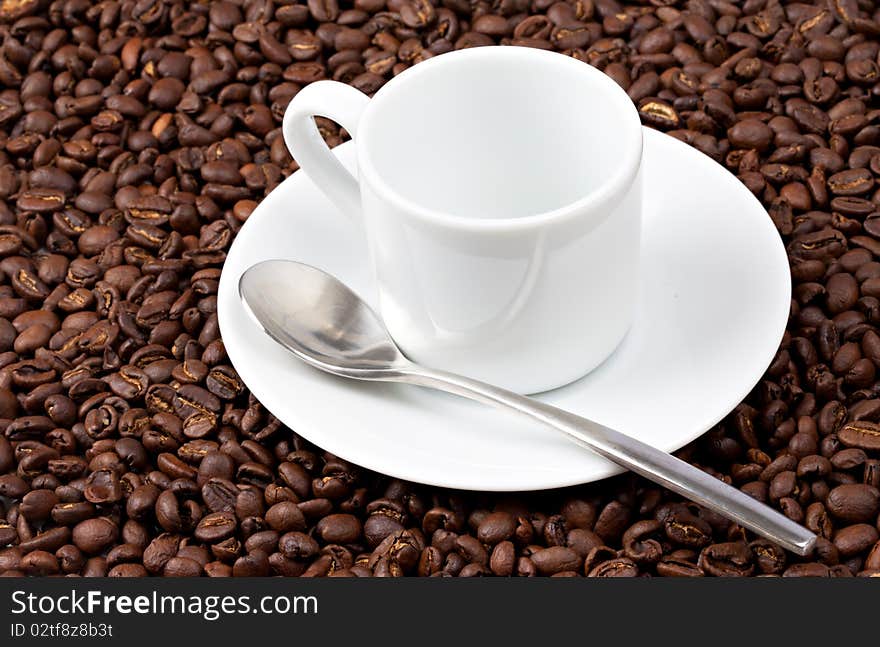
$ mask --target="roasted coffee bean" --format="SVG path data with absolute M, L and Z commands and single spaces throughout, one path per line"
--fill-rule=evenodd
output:
M 128 497 L 126 505 L 126 511 L 129 517 L 136 520 L 146 520 L 152 517 L 153 511 L 160 492 L 159 488 L 151 483 L 146 483 L 135 488 Z
M 235 484 L 226 479 L 213 477 L 209 479 L 201 488 L 201 495 L 206 505 L 211 512 L 231 511 L 235 510 L 237 499 L 240 493 Z
M 41 532 L 29 538 L 22 541 L 18 544 L 19 548 L 24 552 L 29 552 L 33 550 L 44 550 L 53 552 L 70 541 L 71 537 L 71 533 L 69 529 L 64 527 L 55 527 Z
M 516 549 L 514 544 L 509 541 L 502 541 L 495 546 L 491 553 L 489 565 L 490 569 L 496 576 L 507 577 L 513 575 L 516 558 Z
M 361 534 L 361 524 L 357 517 L 350 514 L 333 514 L 323 518 L 319 521 L 316 529 L 321 539 L 330 544 L 345 544 L 357 542 Z
M 236 517 L 230 512 L 221 511 L 212 513 L 207 515 L 200 520 L 194 531 L 194 535 L 198 540 L 211 544 L 218 543 L 230 537 L 235 533 L 237 526 Z
M 270 507 L 265 514 L 266 521 L 272 529 L 280 533 L 285 533 L 291 531 L 301 531 L 306 529 L 306 523 L 304 515 L 295 502 L 289 501 L 282 501 Z M 332 537 L 347 537 L 347 532 L 353 532 L 352 528 L 344 528 L 345 524 L 349 524 L 357 520 L 353 517 L 348 519 L 349 515 L 336 515 L 340 517 L 346 517 L 346 519 L 334 519 L 330 529 L 322 531 L 322 537 L 325 531 Z M 328 540 L 329 543 L 349 543 L 355 540 L 356 536 L 348 541 L 334 541 Z
M 763 152 L 768 148 L 772 141 L 773 133 L 769 126 L 759 120 L 753 119 L 747 119 L 737 123 L 728 130 L 728 134 L 731 144 L 740 148 L 753 149 Z
M 73 529 L 72 539 L 75 546 L 86 554 L 92 555 L 100 553 L 115 542 L 119 534 L 119 529 L 112 521 L 105 517 L 98 517 L 79 522 Z
M 318 554 L 320 548 L 317 542 L 311 537 L 301 532 L 287 532 L 278 539 L 278 546 L 281 552 L 287 557 L 293 559 L 309 559 Z
M 0 495 L 12 499 L 21 499 L 29 490 L 28 484 L 20 477 L 14 474 L 0 475 Z
M 838 530 L 834 535 L 833 541 L 842 558 L 846 559 L 855 556 L 868 550 L 880 539 L 880 534 L 875 526 L 863 523 L 858 523 Z
M 237 374 L 231 367 L 217 366 L 210 370 L 207 375 L 205 380 L 206 388 L 213 394 L 223 400 L 232 400 L 244 391 L 244 386 Z
M 123 563 L 115 566 L 110 569 L 107 574 L 108 577 L 148 577 L 148 572 L 141 564 L 129 563 Z
M 577 529 L 592 530 L 597 515 L 595 505 L 581 499 L 571 499 L 564 504 L 560 512 L 565 518 L 567 526 L 573 529 Z
M 486 516 L 481 522 L 477 530 L 477 538 L 484 543 L 489 544 L 496 544 L 510 538 L 513 534 L 516 528 L 515 518 L 507 512 L 496 512 Z
M 59 502 L 57 495 L 51 490 L 43 489 L 38 490 L 32 490 L 23 496 L 19 508 L 19 514 L 32 523 L 46 520 L 50 517 L 52 510 Z
M 669 556 L 663 558 L 656 566 L 656 570 L 657 574 L 663 577 L 703 577 L 704 573 L 697 564 L 691 562 L 686 559 L 675 556 Z
M 309 11 L 313 18 L 319 22 L 324 23 L 333 22 L 338 18 L 340 11 L 338 4 L 335 0 L 309 0 L 307 4 Z
M 554 546 L 537 551 L 530 556 L 539 574 L 544 575 L 552 575 L 566 570 L 577 571 L 581 565 L 582 561 L 582 557 L 573 550 L 562 546 Z
M 654 563 L 661 558 L 663 551 L 660 542 L 652 537 L 660 532 L 663 526 L 659 521 L 651 520 L 644 520 L 634 524 L 623 534 L 622 543 L 626 556 L 639 564 Z
M 110 469 L 105 469 L 92 472 L 87 479 L 83 493 L 87 501 L 97 504 L 105 504 L 117 502 L 122 499 L 124 493 L 123 488 L 116 473 Z
M 245 542 L 244 547 L 246 552 L 251 552 L 255 550 L 261 550 L 271 555 L 277 549 L 279 540 L 279 534 L 273 530 L 259 531 L 249 536 Z
M 837 435 L 841 442 L 848 446 L 875 452 L 880 451 L 880 424 L 867 421 L 859 421 L 846 424 L 838 431 Z
M 57 558 L 51 553 L 44 550 L 33 550 L 22 557 L 18 567 L 21 571 L 27 575 L 34 576 L 45 576 L 57 574 L 60 570 Z
M 455 539 L 455 548 L 467 562 L 484 565 L 488 563 L 488 553 L 481 543 L 474 537 L 467 535 L 462 535 Z
M 599 563 L 587 572 L 587 577 L 612 577 L 616 578 L 621 577 L 637 577 L 639 574 L 639 570 L 636 564 L 630 559 L 623 557 L 618 557 Z
M 814 562 L 810 563 L 805 563 L 795 564 L 789 567 L 783 572 L 782 577 L 830 577 L 831 575 L 829 567 L 823 564 Z
M 705 521 L 691 514 L 686 510 L 676 510 L 661 520 L 666 537 L 674 543 L 691 548 L 699 548 L 711 542 L 712 536 L 711 526 Z
M 147 571 L 151 573 L 158 573 L 162 571 L 169 560 L 176 555 L 180 544 L 180 537 L 169 533 L 163 533 L 154 538 L 144 550 L 143 557 L 143 564 Z
M 699 559 L 699 566 L 709 575 L 720 577 L 741 577 L 750 575 L 754 569 L 752 553 L 746 545 L 740 542 L 732 542 L 728 543 L 716 544 L 708 546 L 701 551 Z
M 95 512 L 95 506 L 88 502 L 82 501 L 80 502 L 64 502 L 56 504 L 52 509 L 50 513 L 52 519 L 55 523 L 67 526 L 73 526 L 94 516 Z
M 163 569 L 162 574 L 167 577 L 197 577 L 201 575 L 202 571 L 202 565 L 194 560 L 186 557 L 176 556 L 168 560 Z
M 835 517 L 849 523 L 871 522 L 875 520 L 880 509 L 880 491 L 874 486 L 862 484 L 842 484 L 832 489 L 826 497 L 825 502 L 826 509 Z
M 7 521 L 3 520 L 0 523 L 0 539 L 4 546 L 12 546 L 18 539 L 18 533 L 15 527 Z
M 600 512 L 593 529 L 603 540 L 607 541 L 618 538 L 623 533 L 630 518 L 631 511 L 625 506 L 617 501 L 611 501 Z
M 155 506 L 155 517 L 159 524 L 165 531 L 177 533 L 191 531 L 196 525 L 199 519 L 198 504 L 190 500 L 180 501 L 172 490 L 165 490 L 158 496 Z
M 765 540 L 758 540 L 751 543 L 749 546 L 754 556 L 754 560 L 761 573 L 766 574 L 778 574 L 785 568 L 786 562 L 786 553 L 779 547 Z
M 856 168 L 842 171 L 829 177 L 827 181 L 828 187 L 832 194 L 845 196 L 860 195 L 869 192 L 872 188 L 874 184 L 873 176 L 869 170 Z

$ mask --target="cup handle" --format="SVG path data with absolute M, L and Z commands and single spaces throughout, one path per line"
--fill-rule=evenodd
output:
M 339 161 L 323 140 L 314 121 L 314 116 L 322 116 L 339 123 L 354 139 L 362 112 L 369 101 L 369 97 L 355 88 L 339 82 L 324 80 L 309 84 L 295 95 L 286 109 L 282 126 L 283 137 L 291 155 L 314 182 L 342 212 L 354 219 L 360 218 L 361 208 L 358 181 Z

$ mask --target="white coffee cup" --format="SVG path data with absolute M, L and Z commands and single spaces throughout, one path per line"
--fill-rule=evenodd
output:
M 574 381 L 602 363 L 622 341 L 632 321 L 637 290 L 640 239 L 642 131 L 637 111 L 624 91 L 615 82 L 587 64 L 565 55 L 521 47 L 482 47 L 448 53 L 422 62 L 392 79 L 371 99 L 352 87 L 332 81 L 313 82 L 294 96 L 283 119 L 283 133 L 291 154 L 320 189 L 346 214 L 363 223 L 375 274 L 381 314 L 394 339 L 409 358 L 432 367 L 452 371 L 524 393 L 542 392 Z M 313 116 L 331 118 L 350 132 L 357 150 L 358 180 L 345 170 L 320 137 Z

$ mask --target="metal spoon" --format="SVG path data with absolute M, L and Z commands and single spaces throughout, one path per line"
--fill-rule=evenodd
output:
M 565 434 L 576 443 L 712 510 L 799 555 L 809 554 L 817 540 L 814 534 L 770 507 L 675 457 L 633 438 L 597 423 L 533 399 L 461 376 L 417 365 L 403 355 L 377 315 L 349 288 L 331 275 L 310 266 L 290 261 L 264 261 L 248 269 L 240 279 L 239 290 L 244 303 L 266 333 L 308 364 L 335 375 L 362 380 L 398 382 L 433 388 L 513 411 Z

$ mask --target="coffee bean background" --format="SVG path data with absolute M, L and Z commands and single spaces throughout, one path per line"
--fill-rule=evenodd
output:
M 880 11 L 869 1 L 585 0 L 223 0 L 206 4 L 176 0 L 0 0 L 0 571 L 7 575 L 340 576 L 880 576 L 880 331 L 880 109 Z M 330 77 L 371 93 L 411 65 L 449 50 L 501 43 L 557 50 L 601 69 L 627 90 L 646 123 L 686 142 L 730 169 L 762 201 L 787 245 L 794 283 L 790 322 L 780 350 L 747 401 L 679 455 L 803 523 L 822 536 L 815 555 L 802 561 L 701 508 L 633 476 L 553 492 L 498 495 L 452 491 L 405 483 L 364 470 L 314 447 L 275 419 L 249 394 L 227 359 L 216 321 L 216 291 L 225 256 L 237 231 L 263 197 L 296 169 L 280 136 L 281 117 L 290 98 L 309 82 Z M 318 120 L 323 137 L 333 146 L 347 137 L 332 122 Z

